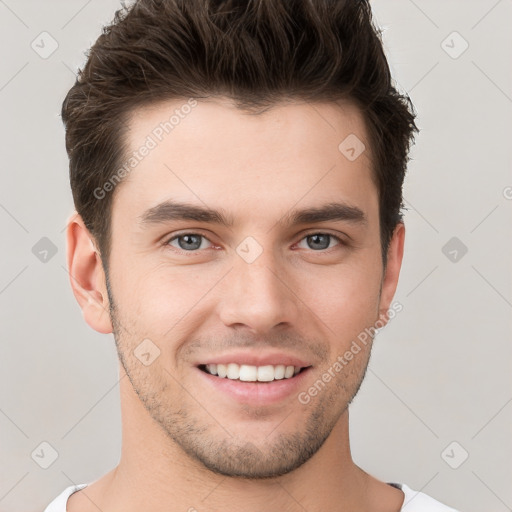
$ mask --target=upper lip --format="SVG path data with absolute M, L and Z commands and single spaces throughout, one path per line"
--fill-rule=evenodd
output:
M 253 353 L 245 351 L 239 351 L 216 356 L 212 356 L 200 362 L 199 364 L 222 364 L 235 363 L 241 365 L 261 366 L 270 365 L 281 365 L 299 367 L 307 367 L 312 365 L 310 363 L 300 358 L 290 354 L 276 352 L 274 353 Z

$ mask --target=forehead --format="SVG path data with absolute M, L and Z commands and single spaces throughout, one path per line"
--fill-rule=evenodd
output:
M 191 101 L 185 98 L 172 100 L 137 109 L 130 117 L 125 142 L 128 149 L 126 159 L 133 158 L 128 174 L 114 196 L 114 212 L 129 202 L 131 212 L 137 215 L 160 202 L 170 199 L 218 207 L 237 215 L 230 207 L 246 214 L 262 210 L 262 205 L 266 205 L 268 214 L 276 216 L 278 210 L 271 210 L 271 205 L 280 205 L 283 212 L 298 202 L 311 206 L 319 202 L 314 199 L 322 196 L 322 202 L 344 200 L 359 207 L 374 208 L 377 197 L 371 166 L 370 150 L 363 118 L 357 107 L 349 103 L 280 103 L 259 114 L 252 114 L 239 109 L 228 99 L 203 100 Z

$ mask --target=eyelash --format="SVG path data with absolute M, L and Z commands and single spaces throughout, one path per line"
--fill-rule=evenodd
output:
M 183 232 L 173 236 L 165 240 L 162 244 L 165 248 L 169 247 L 173 250 L 177 251 L 181 253 L 192 254 L 196 254 L 202 252 L 202 250 L 198 249 L 192 251 L 188 251 L 177 248 L 169 245 L 171 241 L 188 235 L 199 236 L 209 241 L 207 242 L 213 243 L 206 236 L 201 233 L 195 232 Z M 339 242 L 339 245 L 340 246 L 346 246 L 347 244 L 344 240 L 340 238 L 340 237 L 330 233 L 321 231 L 316 231 L 305 234 L 297 243 L 301 242 L 301 241 L 310 236 L 317 235 L 327 235 L 332 238 Z M 321 253 L 325 253 L 337 247 L 338 246 L 328 247 L 330 248 L 314 251 L 316 250 L 311 250 L 312 252 Z

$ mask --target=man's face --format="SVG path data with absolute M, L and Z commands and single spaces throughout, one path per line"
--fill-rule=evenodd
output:
M 281 104 L 260 115 L 247 115 L 226 101 L 200 102 L 167 133 L 155 129 L 186 102 L 177 100 L 138 110 L 131 119 L 127 141 L 130 153 L 148 142 L 148 134 L 157 143 L 115 190 L 112 213 L 112 249 L 109 264 L 109 280 L 114 332 L 121 362 L 147 413 L 185 453 L 211 470 L 225 475 L 258 478 L 288 473 L 308 460 L 322 445 L 360 386 L 370 356 L 370 342 L 307 403 L 297 397 L 316 383 L 365 328 L 374 326 L 379 317 L 382 270 L 377 190 L 371 176 L 369 148 L 361 115 L 352 105 L 318 104 Z M 280 378 L 270 382 L 247 382 L 206 374 L 203 364 L 246 363 L 250 366 L 268 366 L 269 362 L 308 368 L 290 379 Z M 220 212 L 232 225 L 205 218 L 180 218 L 172 208 L 157 207 L 167 201 Z M 321 209 L 333 203 L 349 206 L 333 218 L 304 218 L 294 224 L 294 212 L 314 208 Z M 352 133 L 365 142 L 367 149 L 353 161 L 337 147 Z M 261 372 L 272 377 L 272 368 Z

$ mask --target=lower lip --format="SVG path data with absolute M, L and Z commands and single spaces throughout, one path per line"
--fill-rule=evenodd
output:
M 276 380 L 269 382 L 249 382 L 218 377 L 203 371 L 196 367 L 197 371 L 202 375 L 208 385 L 212 387 L 217 391 L 224 393 L 231 398 L 241 403 L 256 405 L 267 405 L 280 402 L 303 389 L 305 380 L 308 377 L 311 367 L 306 368 L 292 378 Z

